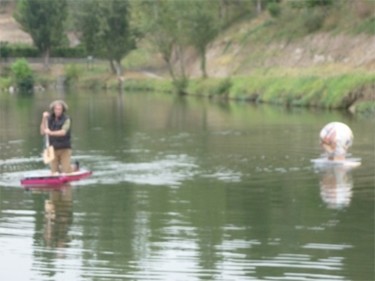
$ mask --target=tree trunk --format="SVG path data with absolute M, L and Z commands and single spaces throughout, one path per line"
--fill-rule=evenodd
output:
M 175 76 L 173 68 L 171 61 L 171 59 L 166 57 L 164 57 L 164 61 L 166 62 L 170 76 L 171 76 L 172 80 L 175 80 Z
M 123 71 L 124 73 L 123 68 L 121 64 L 121 60 L 117 59 L 114 61 L 114 65 L 116 74 L 118 81 L 118 86 L 120 90 L 120 92 L 123 88 L 124 82 Z
M 260 14 L 262 10 L 262 0 L 257 0 L 257 14 Z
M 202 78 L 207 78 L 206 65 L 206 50 L 207 49 L 203 48 L 202 49 L 200 52 L 201 66 L 200 64 L 201 68 Z
M 179 61 L 180 65 L 180 75 L 184 78 L 186 77 L 185 72 L 185 62 L 183 54 L 182 46 L 180 45 L 178 45 L 177 48 L 177 61 Z
M 123 73 L 123 68 L 121 62 L 122 61 L 117 59 L 115 62 L 116 72 L 116 73 L 118 77 L 122 77 Z
M 43 56 L 44 64 L 44 68 L 45 70 L 49 70 L 49 62 L 50 52 L 50 48 L 48 48 L 44 51 Z
M 112 74 L 116 74 L 117 70 L 116 72 L 116 66 L 115 68 L 114 62 L 111 58 L 109 61 L 110 62 L 110 66 L 112 73 Z

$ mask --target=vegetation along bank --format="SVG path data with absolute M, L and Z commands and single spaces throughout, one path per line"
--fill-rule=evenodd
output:
M 7 38 L 4 32 L 1 39 L 0 87 L 4 89 L 15 88 L 42 89 L 60 84 L 66 87 L 98 88 L 165 92 L 204 96 L 217 99 L 231 99 L 284 105 L 347 109 L 356 112 L 375 113 L 375 24 L 374 3 L 370 0 L 343 1 L 321 0 L 258 0 L 236 1 L 183 1 L 163 0 L 156 3 L 149 1 L 106 0 L 76 1 L 65 0 L 48 2 L 48 7 L 43 6 L 46 1 L 8 0 L 0 16 L 0 25 L 6 21 L 15 23 L 12 35 Z M 52 20 L 50 24 L 39 25 L 33 20 L 43 18 Z M 28 17 L 30 11 L 40 17 Z M 19 57 L 26 57 L 25 61 L 18 61 Z M 12 39 L 27 38 L 22 42 Z M 43 30 L 43 37 L 39 36 Z

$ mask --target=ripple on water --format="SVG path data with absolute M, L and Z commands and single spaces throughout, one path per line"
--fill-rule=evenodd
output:
M 137 184 L 155 185 L 178 186 L 184 181 L 192 178 L 197 173 L 196 169 L 197 167 L 193 158 L 186 155 L 168 155 L 166 156 L 162 156 L 148 162 L 132 163 L 125 163 L 112 158 L 98 156 L 89 161 L 86 161 L 88 166 L 94 171 L 94 176 L 89 179 L 79 183 L 80 184 L 91 184 L 95 183 L 110 184 L 115 184 L 123 182 L 129 182 Z

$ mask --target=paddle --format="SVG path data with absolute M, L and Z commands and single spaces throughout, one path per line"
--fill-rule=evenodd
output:
M 49 142 L 49 137 L 46 133 L 45 138 L 45 148 L 43 152 L 43 160 L 45 164 L 48 164 L 53 161 L 55 157 L 53 145 L 52 147 Z M 48 122 L 46 122 L 46 128 L 48 128 Z

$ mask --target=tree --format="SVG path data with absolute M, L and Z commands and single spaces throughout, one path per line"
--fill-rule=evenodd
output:
M 132 8 L 133 21 L 140 31 L 148 37 L 153 46 L 161 55 L 166 64 L 174 85 L 178 93 L 183 93 L 187 84 L 188 78 L 185 69 L 185 61 L 184 56 L 185 50 L 188 45 L 187 36 L 186 20 L 184 19 L 183 14 L 191 5 L 188 1 L 160 0 L 156 1 L 142 0 L 144 1 L 132 1 Z
M 105 58 L 109 60 L 112 71 L 121 77 L 123 71 L 121 61 L 128 53 L 136 47 L 136 31 L 130 27 L 130 22 L 129 1 L 125 0 L 86 0 L 81 2 L 80 12 L 77 16 L 77 28 L 81 35 L 81 39 L 87 50 L 94 55 Z
M 64 33 L 64 22 L 67 16 L 67 4 L 66 0 L 19 0 L 15 14 L 15 18 L 20 24 L 22 28 L 25 32 L 29 33 L 32 38 L 34 44 L 42 54 L 44 59 L 44 65 L 47 70 L 49 67 L 49 60 L 51 49 L 60 45 L 66 39 L 66 35 Z
M 184 90 L 180 88 L 185 85 L 187 80 L 187 75 L 185 69 L 185 52 L 188 47 L 194 47 L 198 52 L 201 64 L 201 70 L 203 78 L 207 76 L 206 67 L 206 50 L 208 45 L 218 34 L 222 20 L 220 13 L 220 2 L 211 0 L 205 1 L 175 1 L 171 0 L 147 1 L 138 2 L 137 10 L 140 11 L 137 15 L 137 21 L 144 33 L 148 35 L 147 38 L 151 38 L 152 43 L 160 53 L 167 65 L 170 74 L 176 85 L 180 87 L 178 91 Z
M 212 42 L 218 34 L 220 29 L 220 7 L 218 1 L 210 1 L 197 1 L 194 6 L 193 4 L 188 11 L 187 18 L 187 24 L 188 32 L 187 34 L 189 43 L 196 49 L 199 55 L 200 59 L 200 66 L 203 78 L 207 77 L 206 66 L 206 51 L 208 44 Z

